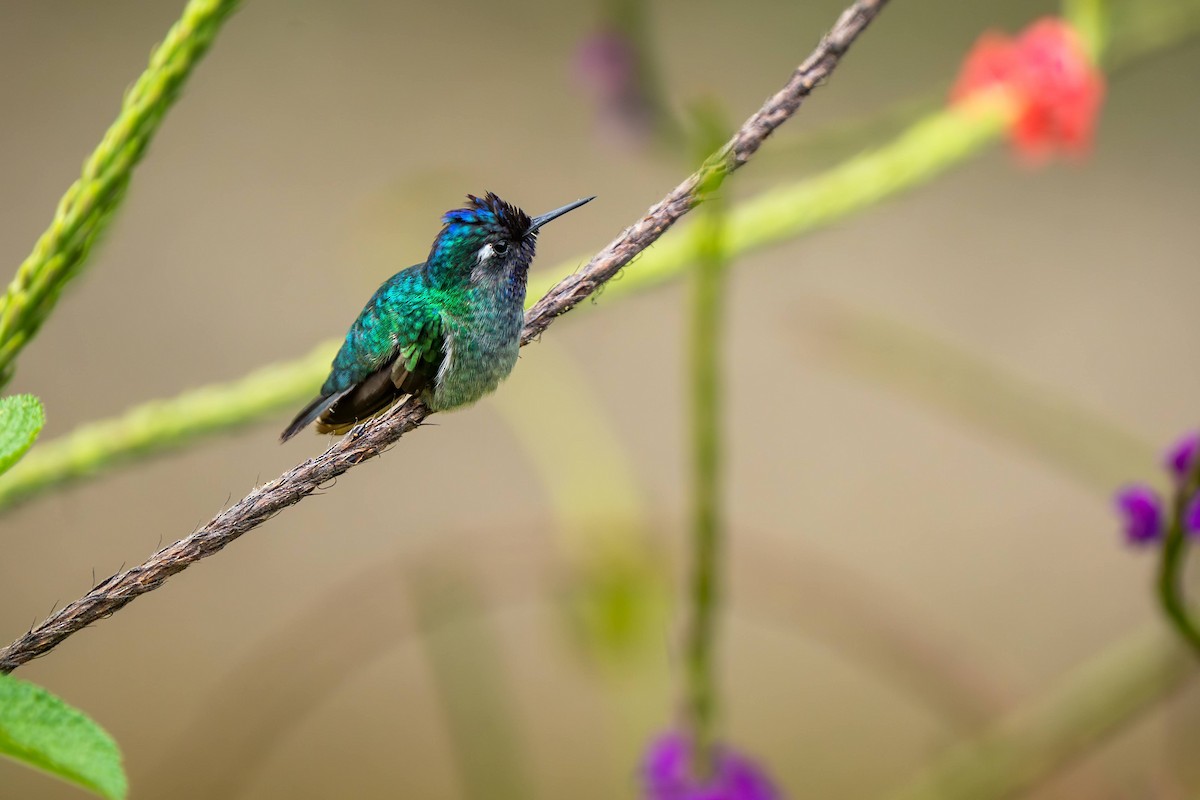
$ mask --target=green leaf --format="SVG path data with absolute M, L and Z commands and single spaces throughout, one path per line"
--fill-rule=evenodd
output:
M 32 445 L 45 423 L 45 416 L 41 402 L 34 395 L 16 395 L 0 398 L 0 474 L 4 473 L 17 462 Z
M 0 754 L 61 778 L 112 800 L 123 800 L 127 793 L 127 779 L 122 768 L 120 752 L 114 740 L 91 719 L 42 688 L 6 675 L 0 675 Z

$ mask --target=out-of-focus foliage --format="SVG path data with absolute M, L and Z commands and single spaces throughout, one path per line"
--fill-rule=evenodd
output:
M 658 560 L 648 547 L 650 523 L 632 458 L 622 445 L 621 431 L 597 400 L 587 376 L 562 346 L 548 340 L 539 345 L 537 358 L 522 366 L 522 374 L 490 400 L 513 433 L 547 494 L 560 547 L 573 568 L 560 608 L 572 639 L 589 659 L 611 666 L 628 665 L 659 643 L 657 635 L 665 621 L 667 586 Z

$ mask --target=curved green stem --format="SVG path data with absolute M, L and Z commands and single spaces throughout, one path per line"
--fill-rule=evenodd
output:
M 1171 530 L 1164 545 L 1163 556 L 1159 566 L 1158 591 L 1159 600 L 1167 619 L 1183 640 L 1200 656 L 1200 627 L 1191 615 L 1182 585 L 1182 574 L 1186 550 L 1186 536 L 1180 531 Z
M 37 332 L 64 289 L 85 262 L 90 249 L 121 202 L 133 170 L 190 73 L 212 43 L 222 23 L 236 7 L 239 0 L 190 0 L 178 21 L 170 29 L 161 44 L 153 51 L 148 67 L 126 93 L 119 114 L 85 164 L 81 176 L 61 198 L 50 225 L 20 267 L 0 302 L 0 387 L 12 377 L 16 357 Z
M 1189 472 L 1176 488 L 1160 561 L 1157 587 L 1159 602 L 1169 622 L 1184 641 L 1200 656 L 1200 625 L 1193 617 L 1186 598 L 1183 585 L 1183 576 L 1189 542 L 1186 526 L 1187 507 L 1200 489 L 1200 458 L 1196 458 Z
M 204 436 L 231 430 L 279 413 L 306 398 L 323 378 L 334 351 L 330 345 L 323 345 L 301 360 L 261 368 L 237 381 L 192 389 L 168 400 L 150 402 L 134 407 L 119 417 L 87 424 L 65 436 L 38 446 L 0 480 L 0 509 L 8 508 L 36 494 L 66 483 L 86 478 L 137 457 L 176 450 Z

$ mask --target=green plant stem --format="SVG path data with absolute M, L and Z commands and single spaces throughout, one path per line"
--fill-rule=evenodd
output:
M 1160 560 L 1157 586 L 1159 602 L 1168 621 L 1183 640 L 1196 654 L 1200 657 L 1200 626 L 1193 617 L 1187 601 L 1183 585 L 1183 579 L 1189 542 L 1189 537 L 1186 528 L 1186 517 L 1189 504 L 1200 489 L 1200 458 L 1194 458 L 1193 463 L 1175 493 Z
M 1158 595 L 1160 604 L 1169 622 L 1183 640 L 1200 656 L 1200 627 L 1192 617 L 1184 592 L 1182 579 L 1187 547 L 1187 538 L 1180 525 L 1174 524 L 1168 531 L 1160 564 L 1158 583 Z
M 1021 794 L 1122 728 L 1196 676 L 1195 661 L 1155 624 L 1110 647 L 1067 676 L 1059 685 L 1003 719 L 978 738 L 951 749 L 900 791 L 886 796 L 891 800 L 1000 800 Z
M 200 437 L 232 430 L 275 414 L 297 403 L 297 399 L 308 396 L 326 373 L 335 348 L 324 344 L 302 360 L 264 367 L 234 382 L 197 388 L 170 399 L 142 404 L 115 418 L 85 425 L 66 436 L 37 446 L 0 481 L 0 508 L 6 508 L 54 486 L 96 475 L 106 469 L 141 456 L 180 449 Z
M 93 475 L 138 456 L 178 449 L 200 437 L 275 416 L 283 408 L 307 401 L 323 378 L 339 342 L 329 340 L 303 359 L 271 365 L 241 380 L 191 391 L 177 397 L 134 407 L 118 418 L 86 425 L 58 439 L 37 446 L 11 472 L 0 478 L 0 510 L 70 481 Z M 994 143 L 1003 130 L 1005 110 L 998 106 L 977 106 L 937 112 L 914 125 L 891 143 L 847 161 L 819 175 L 771 191 L 726 212 L 719 256 L 726 260 L 795 238 L 930 180 Z M 644 252 L 634 266 L 605 288 L 604 301 L 653 288 L 674 279 L 696 264 L 702 227 L 693 225 Z M 564 275 L 574 272 L 581 259 L 573 259 L 533 277 L 529 289 L 530 306 Z M 205 412 L 195 419 L 189 415 L 198 410 Z M 273 382 L 271 375 L 286 376 Z
M 1062 0 L 1062 15 L 1079 35 L 1093 63 L 1099 63 L 1105 43 L 1108 38 L 1108 5 L 1111 0 Z
M 723 526 L 721 503 L 721 344 L 723 328 L 723 296 L 728 260 L 724 252 L 724 202 L 719 193 L 720 179 L 703 187 L 707 198 L 699 223 L 693 228 L 698 266 L 694 282 L 689 338 L 690 355 L 692 468 L 692 526 L 689 624 L 685 644 L 685 704 L 698 774 L 706 777 L 711 773 L 717 704 L 715 680 L 716 620 L 720 597 L 719 576 Z M 720 142 L 714 124 L 706 138 Z M 701 153 L 711 149 L 711 141 L 704 141 Z
M 181 16 L 151 55 L 149 66 L 126 93 L 119 114 L 85 164 L 80 178 L 72 184 L 59 202 L 52 221 L 20 267 L 0 303 L 0 387 L 11 379 L 16 357 L 44 322 L 67 283 L 79 272 L 91 248 L 121 202 L 133 170 L 190 73 L 212 43 L 222 23 L 236 7 L 239 0 L 190 0 Z

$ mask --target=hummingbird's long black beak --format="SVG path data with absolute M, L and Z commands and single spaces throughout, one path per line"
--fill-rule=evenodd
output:
M 525 235 L 533 234 L 541 227 L 547 223 L 595 199 L 595 196 L 591 196 L 566 205 L 532 219 L 531 223 Z

